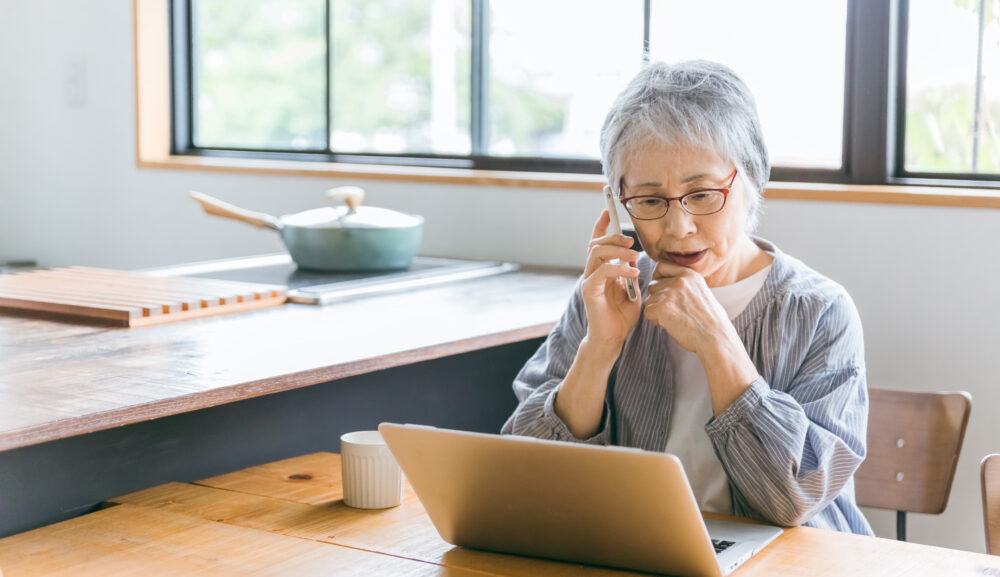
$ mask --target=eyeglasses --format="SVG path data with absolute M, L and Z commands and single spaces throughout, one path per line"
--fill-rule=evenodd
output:
M 708 215 L 721 211 L 725 204 L 739 169 L 734 169 L 727 187 L 719 189 L 701 189 L 692 191 L 681 196 L 668 198 L 656 195 L 648 195 L 624 196 L 624 176 L 620 182 L 620 200 L 630 215 L 637 220 L 656 220 L 666 215 L 671 201 L 679 201 L 680 206 L 688 213 L 694 215 Z

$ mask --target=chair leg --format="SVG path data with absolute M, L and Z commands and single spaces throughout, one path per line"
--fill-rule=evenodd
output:
M 897 511 L 896 524 L 897 540 L 902 541 L 906 541 L 906 511 Z

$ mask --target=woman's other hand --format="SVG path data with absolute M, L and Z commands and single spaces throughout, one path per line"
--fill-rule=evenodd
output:
M 651 322 L 665 329 L 680 346 L 698 356 L 705 371 L 714 415 L 719 416 L 742 394 L 759 375 L 725 310 L 712 293 L 701 275 L 690 269 L 671 262 L 659 262 L 653 272 L 645 305 L 645 317 Z
M 588 323 L 587 341 L 591 346 L 595 346 L 617 356 L 626 338 L 638 321 L 642 303 L 629 301 L 623 277 L 637 279 L 639 272 L 635 265 L 640 253 L 630 248 L 634 241 L 629 236 L 608 234 L 610 219 L 609 213 L 605 209 L 595 224 L 589 248 L 582 286 L 582 292 Z M 618 259 L 620 264 L 610 264 L 613 259 Z
M 696 354 L 718 342 L 738 337 L 734 328 L 725 310 L 712 293 L 701 275 L 689 268 L 667 261 L 661 261 L 653 271 L 646 301 L 645 318 L 664 329 L 686 350 Z

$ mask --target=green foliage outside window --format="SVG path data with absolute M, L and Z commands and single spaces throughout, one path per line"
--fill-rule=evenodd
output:
M 943 173 L 1000 173 L 1000 94 L 990 94 L 984 90 L 981 96 L 978 127 L 975 118 L 976 78 L 963 82 L 943 84 L 910 92 L 907 96 L 905 127 L 905 170 L 912 172 Z M 969 33 L 978 34 L 980 0 L 950 0 L 950 5 L 966 14 L 965 20 L 969 25 Z M 933 22 L 911 33 L 918 36 L 910 42 L 938 41 L 939 22 Z M 984 23 L 986 32 L 1000 24 L 1000 13 L 994 0 L 985 3 Z M 987 35 L 983 48 L 986 63 L 990 56 L 1000 54 L 1000 45 L 989 45 L 991 36 Z M 999 72 L 983 67 L 984 80 L 996 77 Z M 973 144 L 978 130 L 978 157 L 973 160 Z M 912 4 L 910 12 L 929 8 L 927 4 Z M 924 62 L 911 62 L 910 66 L 923 66 Z
M 325 58 L 326 54 L 324 22 L 325 4 L 323 0 L 199 0 L 193 3 L 195 30 L 193 35 L 194 55 L 196 121 L 194 139 L 196 145 L 204 147 L 295 149 L 324 149 L 326 142 Z

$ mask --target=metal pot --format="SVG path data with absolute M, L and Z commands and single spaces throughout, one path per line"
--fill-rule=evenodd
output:
M 300 268 L 327 271 L 361 271 L 406 269 L 418 250 L 422 237 L 423 217 L 380 208 L 360 206 L 365 192 L 357 187 L 340 187 L 327 191 L 327 198 L 344 200 L 346 206 L 319 208 L 280 217 L 243 209 L 193 190 L 189 195 L 201 205 L 206 213 L 247 223 L 259 228 L 270 228 L 279 232 L 290 255 Z

